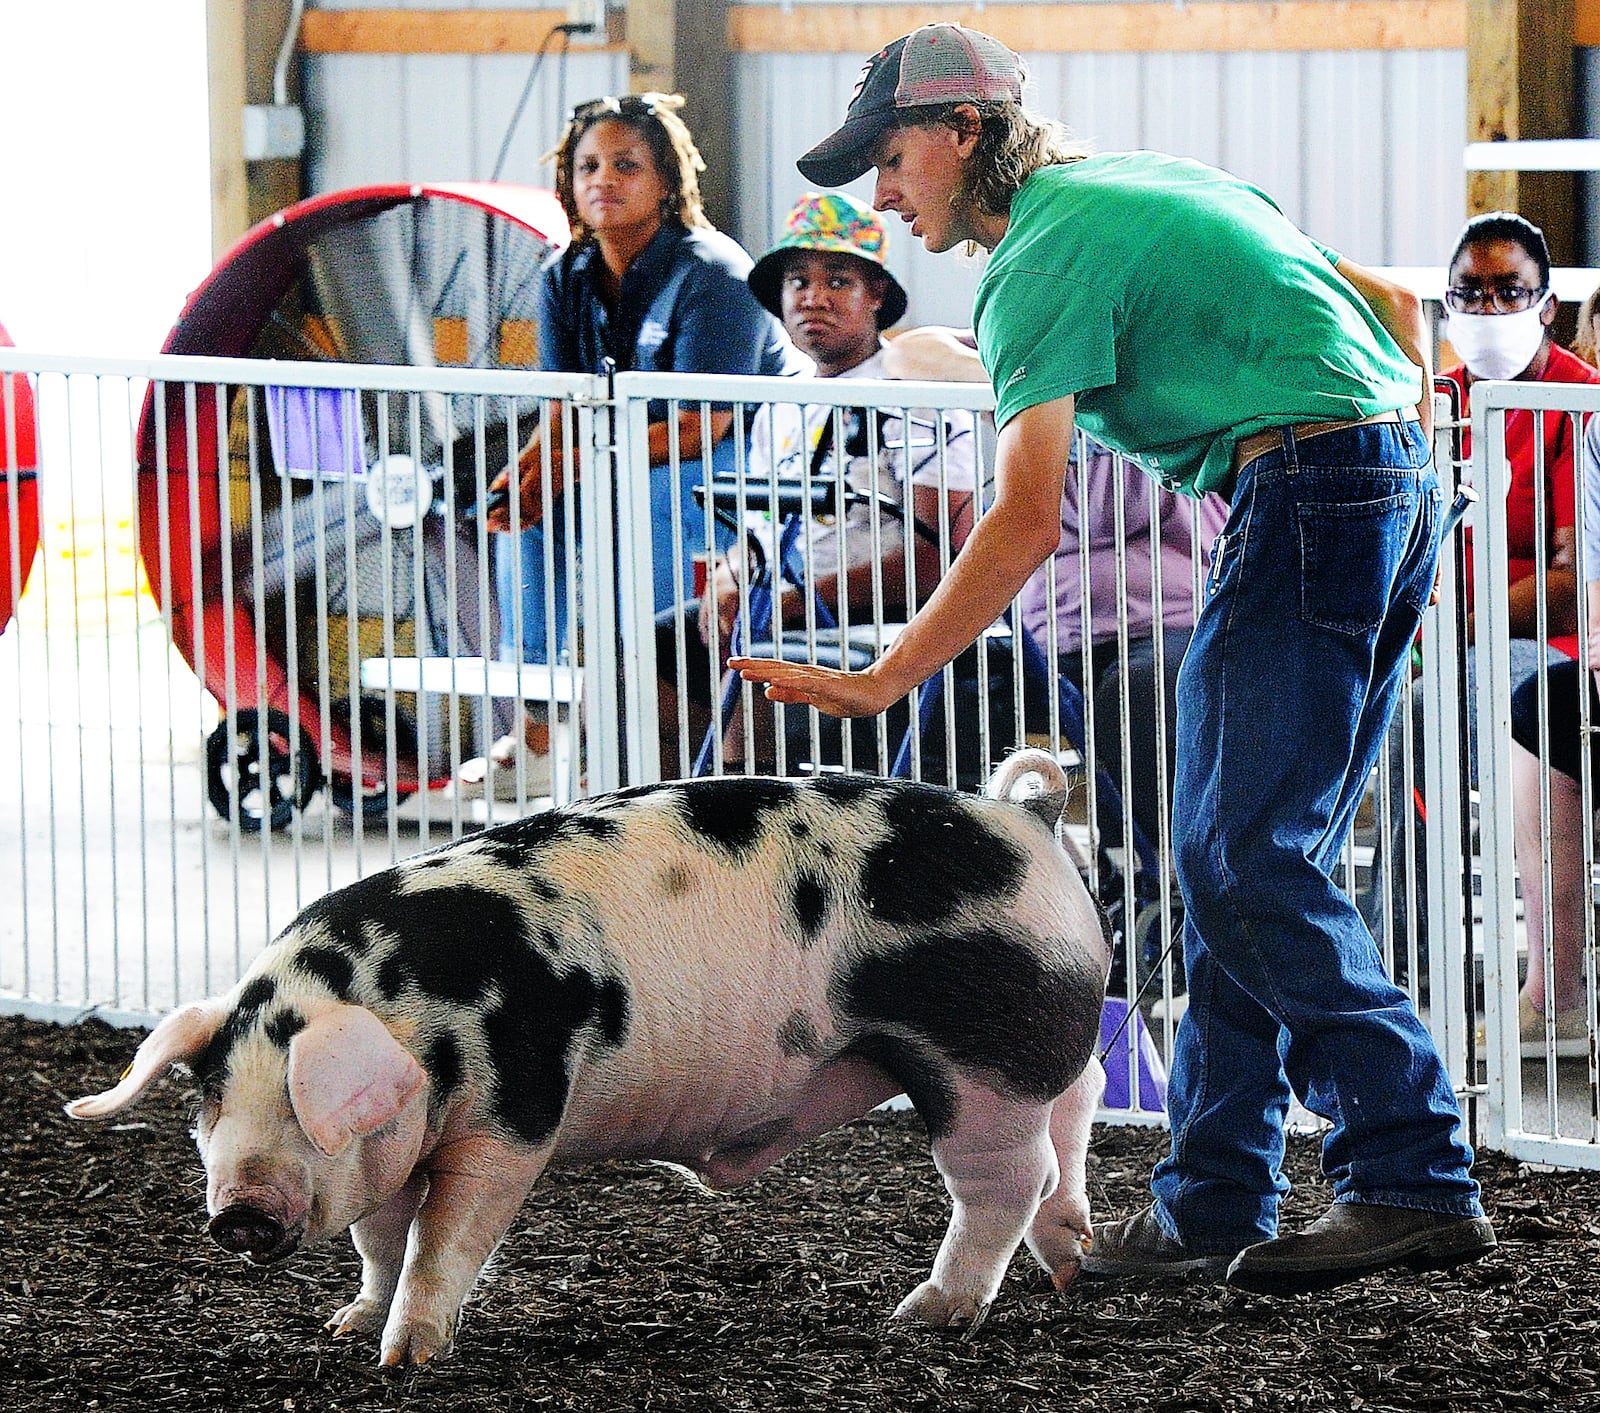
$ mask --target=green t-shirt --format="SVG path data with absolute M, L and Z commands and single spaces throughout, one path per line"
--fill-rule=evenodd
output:
M 1008 230 L 989 260 L 974 298 L 979 353 L 997 392 L 997 426 L 1027 407 L 1075 394 L 1077 421 L 1096 439 L 1139 462 L 1168 488 L 1199 494 L 1226 482 L 1236 440 L 1274 425 L 1361 418 L 1419 402 L 1421 371 L 1405 356 L 1358 292 L 1336 271 L 1337 257 L 1302 234 L 1264 193 L 1224 172 L 1190 160 L 1149 152 L 1105 153 L 1038 171 L 1026 181 L 1013 202 Z

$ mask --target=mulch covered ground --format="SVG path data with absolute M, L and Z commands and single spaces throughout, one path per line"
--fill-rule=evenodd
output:
M 925 1275 L 946 1222 L 946 1201 L 914 1115 L 877 1117 L 827 1136 L 740 1193 L 710 1198 L 663 1169 L 623 1164 L 550 1177 L 537 1189 L 470 1306 L 455 1352 L 442 1364 L 400 1377 L 379 1372 L 373 1342 L 332 1340 L 321 1322 L 355 1291 L 360 1266 L 346 1238 L 261 1273 L 213 1248 L 204 1234 L 201 1166 L 187 1134 L 191 1104 L 175 1079 L 112 1126 L 73 1125 L 60 1111 L 64 1100 L 105 1087 L 124 1066 L 138 1037 L 93 1023 L 68 1030 L 0 1018 L 0 1409 L 422 1410 L 764 1410 L 1207 1410 L 1600 1410 L 1600 1177 L 1530 1171 L 1490 1154 L 1479 1166 L 1503 1244 L 1496 1256 L 1454 1274 L 1374 1278 L 1326 1295 L 1273 1301 L 1202 1282 L 1161 1289 L 1079 1282 L 1061 1296 L 1020 1255 L 987 1322 L 972 1339 L 887 1324 L 885 1314 Z M 1140 1201 L 1162 1133 L 1110 1127 L 1099 1130 L 1091 1178 L 1097 1215 L 1122 1214 Z M 1293 1223 L 1316 1215 L 1328 1199 L 1311 1143 L 1293 1144 Z

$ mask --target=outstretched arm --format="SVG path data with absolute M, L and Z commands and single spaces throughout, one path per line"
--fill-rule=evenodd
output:
M 983 516 L 928 601 L 882 657 L 860 673 L 844 673 L 810 665 L 744 657 L 730 659 L 729 665 L 749 681 L 768 683 L 766 697 L 775 701 L 810 704 L 838 717 L 876 715 L 946 665 L 998 619 L 1035 570 L 1054 552 L 1059 540 L 1063 478 L 1072 439 L 1074 399 L 1069 396 L 1026 409 L 1015 416 L 1001 432 L 996 450 L 996 503 Z

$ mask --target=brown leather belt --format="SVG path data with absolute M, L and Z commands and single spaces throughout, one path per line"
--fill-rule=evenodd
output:
M 1282 447 L 1286 430 L 1291 432 L 1296 442 L 1307 440 L 1328 433 L 1369 425 L 1415 420 L 1415 413 L 1409 409 L 1388 411 L 1358 419 L 1306 423 L 1285 427 L 1270 428 L 1242 439 L 1235 444 L 1232 467 L 1235 476 L 1251 461 L 1259 456 Z

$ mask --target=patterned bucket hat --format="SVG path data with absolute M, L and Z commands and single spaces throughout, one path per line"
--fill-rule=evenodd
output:
M 873 210 L 844 193 L 806 193 L 789 213 L 783 233 L 774 247 L 751 270 L 746 281 L 760 303 L 781 319 L 784 254 L 790 250 L 845 254 L 865 261 L 882 271 L 888 282 L 878 314 L 879 329 L 890 327 L 906 314 L 907 294 L 885 264 L 889 232 Z

